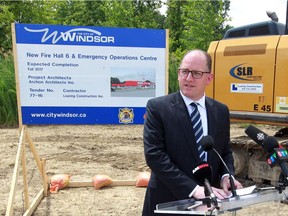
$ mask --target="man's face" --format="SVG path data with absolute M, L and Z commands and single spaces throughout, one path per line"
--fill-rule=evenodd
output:
M 209 85 L 213 78 L 213 75 L 210 73 L 203 73 L 202 77 L 199 79 L 193 78 L 192 74 L 190 72 L 187 77 L 183 77 L 179 75 L 180 71 L 178 69 L 178 76 L 179 86 L 182 93 L 187 97 L 191 99 L 196 101 L 200 99 L 204 94 L 206 86 Z M 186 69 L 190 71 L 196 71 L 209 72 L 205 56 L 202 53 L 198 52 L 192 52 L 188 54 L 184 57 L 184 58 L 181 65 L 181 69 Z

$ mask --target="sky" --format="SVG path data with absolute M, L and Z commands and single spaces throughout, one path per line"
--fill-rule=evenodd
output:
M 287 0 L 229 0 L 231 1 L 230 6 L 230 10 L 228 13 L 231 18 L 231 21 L 227 23 L 232 26 L 236 27 L 253 23 L 271 20 L 266 14 L 267 9 L 269 11 L 276 12 L 277 15 L 280 23 L 286 24 L 286 16 Z M 161 13 L 165 13 L 166 9 L 164 6 L 161 11 Z
M 243 25 L 259 22 L 270 20 L 270 19 L 266 14 L 267 9 L 269 11 L 276 12 L 277 15 L 279 19 L 278 23 L 279 22 L 285 24 L 286 22 L 286 16 L 287 0 L 231 0 L 230 6 L 230 10 L 228 13 L 232 20 L 232 21 L 228 22 L 229 25 L 236 27 Z

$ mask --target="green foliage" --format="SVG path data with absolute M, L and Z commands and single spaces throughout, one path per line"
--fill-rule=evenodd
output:
M 55 16 L 54 20 L 55 20 L 57 24 L 68 25 L 87 25 L 85 22 L 85 18 L 87 18 L 85 8 L 86 10 L 84 1 L 74 1 L 69 0 L 65 1 L 60 1 L 55 4 Z M 95 10 L 95 13 L 97 13 L 97 10 Z
M 185 18 L 182 14 L 182 7 L 188 2 L 186 1 L 180 1 L 170 0 L 168 4 L 167 16 L 165 24 L 165 28 L 169 29 L 170 31 L 170 37 L 169 41 L 170 47 L 170 52 L 174 53 L 180 46 L 181 48 L 181 44 L 180 42 L 185 28 L 183 24 Z
M 82 23 L 88 26 L 102 26 L 105 24 L 106 18 L 105 8 L 104 4 L 106 4 L 105 1 L 95 1 L 85 0 L 84 3 L 85 13 L 81 15 L 83 15 L 83 21 Z
M 192 1 L 188 6 L 188 4 L 184 6 L 183 11 L 186 16 L 184 23 L 186 27 L 185 31 L 183 33 L 183 38 L 186 39 L 183 43 L 184 48 L 192 47 L 193 48 L 199 48 L 205 50 L 207 50 L 210 42 L 214 40 L 218 40 L 222 38 L 223 32 L 223 24 L 225 20 L 222 15 L 224 9 L 225 10 L 226 4 L 221 1 Z
M 169 28 L 170 32 L 169 46 L 170 50 L 169 57 L 169 93 L 173 92 L 178 90 L 177 69 L 183 56 L 188 50 L 199 49 L 207 50 L 211 42 L 222 38 L 226 30 L 224 23 L 228 20 L 227 15 L 230 5 L 230 1 L 222 0 L 207 1 L 185 0 L 181 1 L 175 0 L 169 0 L 168 5 L 167 18 L 165 24 L 165 28 Z
M 111 79 L 111 84 L 118 84 L 122 82 L 118 79 L 120 78 L 115 77 L 111 77 L 110 81 Z
M 0 3 L 0 54 L 6 53 L 6 52 L 10 51 L 12 46 L 11 27 L 10 23 L 12 23 L 14 19 L 14 15 L 10 10 L 9 12 L 9 7 L 5 5 L 1 5 Z
M 179 89 L 178 80 L 178 68 L 180 64 L 180 61 L 175 58 L 172 57 L 174 56 L 170 56 L 169 59 L 169 89 L 168 87 L 169 93 L 175 92 Z
M 230 2 L 225 0 L 203 1 L 188 0 L 180 1 L 174 0 L 170 0 L 168 4 L 169 8 L 167 14 L 167 18 L 165 26 L 170 29 L 170 51 L 176 55 L 185 53 L 188 49 L 189 50 L 197 48 L 200 49 L 207 50 L 210 43 L 212 41 L 221 39 L 226 29 L 224 23 L 228 20 L 227 16 L 227 12 L 230 6 Z
M 0 125 L 3 126 L 16 126 L 18 122 L 17 121 L 18 116 L 17 113 L 17 109 L 16 90 L 15 86 L 14 65 L 12 56 L 5 57 L 7 58 L 0 57 L 0 78 L 1 76 L 0 83 Z
M 0 21 L 1 19 L 0 26 L 0 55 L 11 52 L 12 46 L 11 23 L 31 23 L 38 24 L 36 23 L 51 24 L 57 24 L 57 20 L 55 19 L 57 10 L 56 9 L 59 2 L 57 1 L 51 1 L 39 0 L 35 1 L 31 0 L 27 0 L 23 1 L 0 1 Z
M 161 15 L 158 10 L 161 6 L 161 2 L 157 1 L 115 1 L 105 1 L 102 5 L 102 11 L 105 11 L 105 21 L 102 23 L 106 26 L 124 27 L 143 28 L 163 28 L 164 16 Z

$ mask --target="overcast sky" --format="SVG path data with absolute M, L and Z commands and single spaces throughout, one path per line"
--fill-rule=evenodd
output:
M 270 18 L 266 15 L 266 11 L 268 10 L 276 12 L 280 22 L 284 24 L 286 23 L 286 14 L 287 0 L 231 0 L 230 7 L 229 16 L 230 16 L 232 20 L 229 24 L 235 27 L 248 24 L 270 20 Z
M 259 22 L 270 20 L 270 19 L 266 14 L 267 10 L 276 12 L 277 15 L 279 19 L 279 22 L 286 24 L 286 16 L 287 0 L 229 0 L 231 1 L 230 6 L 229 16 L 230 16 L 232 20 L 228 23 L 232 26 L 237 27 L 243 25 Z M 167 7 L 163 7 L 160 11 L 165 14 L 166 8 Z

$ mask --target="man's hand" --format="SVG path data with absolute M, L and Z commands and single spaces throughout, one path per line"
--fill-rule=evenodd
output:
M 229 189 L 231 188 L 229 177 L 229 176 L 225 176 L 222 180 L 221 184 L 224 192 L 228 195 L 232 193 L 231 192 Z M 243 188 L 242 184 L 238 181 L 235 179 L 233 179 L 235 185 L 235 189 L 238 189 Z
M 224 199 L 228 197 L 228 194 L 223 191 L 225 190 L 217 188 L 213 187 L 212 186 L 212 190 L 215 196 L 219 199 Z M 199 186 L 196 190 L 194 194 L 193 193 L 193 197 L 197 199 L 201 199 L 205 198 L 204 186 L 203 188 L 203 186 Z

